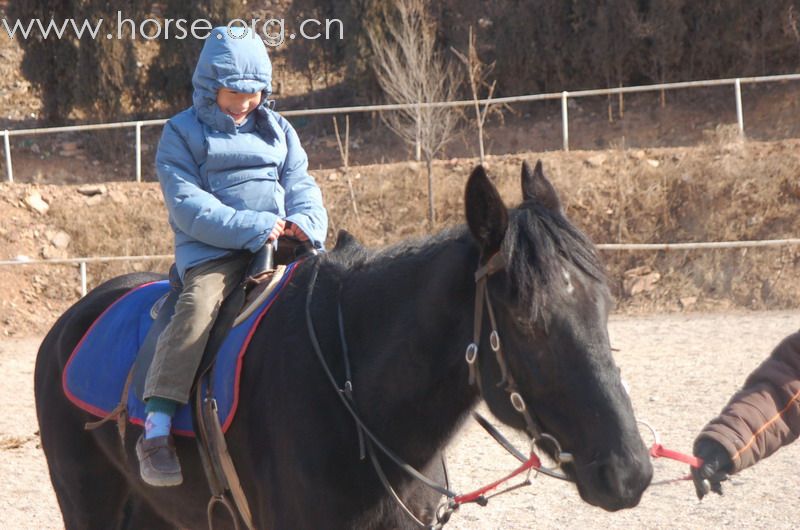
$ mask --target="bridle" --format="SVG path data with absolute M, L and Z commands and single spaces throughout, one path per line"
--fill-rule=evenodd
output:
M 560 445 L 554 437 L 543 432 L 531 414 L 508 368 L 502 348 L 494 311 L 488 291 L 487 280 L 493 274 L 506 268 L 506 260 L 500 252 L 493 254 L 475 273 L 476 291 L 473 342 L 468 345 L 465 356 L 469 367 L 469 383 L 478 385 L 479 393 L 483 396 L 478 367 L 478 358 L 484 305 L 487 309 L 491 326 L 490 345 L 495 354 L 503 377 L 498 386 L 504 385 L 514 409 L 523 416 L 531 439 L 531 448 L 527 457 L 518 450 L 482 417 L 474 413 L 476 419 L 502 447 L 523 463 L 504 477 L 469 493 L 459 495 L 451 490 L 445 469 L 446 485 L 441 485 L 427 477 L 407 463 L 384 444 L 365 424 L 357 412 L 340 298 L 337 297 L 338 326 L 344 361 L 345 383 L 340 387 L 322 352 L 311 314 L 313 294 L 321 263 L 319 258 L 314 262 L 306 298 L 305 314 L 310 341 L 327 377 L 336 390 L 336 394 L 355 422 L 359 441 L 360 459 L 364 459 L 367 453 L 378 477 L 390 495 L 402 510 L 418 527 L 432 530 L 441 529 L 460 506 L 469 503 L 486 504 L 489 498 L 530 484 L 530 473 L 534 471 L 563 480 L 573 481 L 557 469 L 562 465 L 573 460 L 572 455 L 562 450 Z M 405 504 L 389 482 L 377 456 L 376 448 L 412 478 L 448 498 L 437 509 L 435 523 L 427 524 L 419 520 Z M 553 444 L 556 464 L 554 468 L 544 468 L 534 449 L 535 444 L 542 441 Z M 524 481 L 488 496 L 486 494 L 509 480 L 524 473 L 528 473 Z
M 572 481 L 568 476 L 556 470 L 564 463 L 570 463 L 574 460 L 571 453 L 563 451 L 555 437 L 544 432 L 539 423 L 535 420 L 519 390 L 516 382 L 508 367 L 499 334 L 497 323 L 488 288 L 488 280 L 490 276 L 505 269 L 507 264 L 504 255 L 499 251 L 491 255 L 475 273 L 476 290 L 473 327 L 473 342 L 467 346 L 465 358 L 470 370 L 469 382 L 476 385 L 485 401 L 480 373 L 478 356 L 482 330 L 484 306 L 486 308 L 491 328 L 489 336 L 489 343 L 501 372 L 501 380 L 496 384 L 507 392 L 512 406 L 524 419 L 527 432 L 531 439 L 531 455 L 535 444 L 545 441 L 554 447 L 553 457 L 556 463 L 554 468 L 539 468 L 540 472 L 561 480 Z M 484 420 L 481 424 L 506 450 L 519 459 L 522 453 L 516 450 L 511 450 L 510 444 L 495 431 Z
M 496 252 L 475 272 L 476 289 L 473 342 L 467 346 L 465 357 L 470 369 L 470 384 L 476 384 L 483 396 L 482 384 L 479 369 L 478 357 L 484 304 L 487 310 L 491 327 L 489 342 L 501 371 L 501 381 L 497 383 L 498 387 L 504 386 L 514 409 L 523 416 L 531 442 L 531 455 L 536 442 L 547 440 L 555 449 L 554 456 L 556 463 L 555 468 L 536 467 L 538 472 L 556 478 L 568 481 L 573 480 L 557 470 L 562 464 L 574 461 L 572 454 L 563 451 L 557 440 L 551 435 L 544 433 L 530 412 L 519 391 L 513 376 L 508 369 L 499 335 L 495 316 L 488 290 L 488 277 L 506 268 L 506 261 L 502 253 Z M 666 448 L 661 443 L 659 435 L 653 426 L 642 420 L 637 420 L 638 424 L 645 426 L 652 434 L 654 441 L 648 452 L 652 458 L 665 458 L 681 462 L 698 469 L 704 463 L 697 457 Z M 474 414 L 476 420 L 510 453 L 522 462 L 526 461 L 524 455 L 510 444 L 491 424 L 479 415 Z M 653 485 L 667 484 L 690 478 L 690 475 L 678 479 L 661 481 Z
M 483 319 L 483 305 L 486 307 L 492 329 L 489 336 L 491 349 L 495 352 L 497 362 L 501 371 L 501 380 L 496 386 L 504 386 L 504 390 L 508 393 L 512 406 L 524 417 L 528 433 L 531 438 L 531 454 L 536 443 L 545 440 L 553 445 L 556 464 L 555 468 L 536 467 L 538 472 L 561 480 L 574 481 L 558 470 L 562 463 L 573 462 L 573 455 L 563 451 L 555 438 L 543 431 L 530 413 L 507 366 L 502 347 L 487 285 L 488 279 L 491 275 L 505 269 L 506 263 L 504 256 L 497 251 L 475 272 L 476 292 L 473 342 L 468 345 L 466 352 L 466 360 L 470 368 L 470 384 L 476 384 L 483 394 L 477 359 L 481 337 L 481 327 Z M 648 450 L 651 458 L 666 458 L 687 464 L 693 468 L 700 468 L 703 462 L 700 458 L 669 449 L 661 444 L 660 437 L 655 428 L 645 421 L 638 419 L 637 423 L 647 428 L 655 440 Z M 525 456 L 513 447 L 495 428 L 479 415 L 475 414 L 475 418 L 505 449 L 519 460 L 525 462 Z M 667 484 L 691 478 L 690 474 L 678 479 L 660 481 L 652 485 Z

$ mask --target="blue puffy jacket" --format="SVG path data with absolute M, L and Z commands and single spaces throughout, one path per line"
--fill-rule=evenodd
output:
M 264 43 L 251 33 L 236 39 L 223 27 L 214 29 L 206 40 L 193 76 L 193 106 L 170 119 L 164 127 L 156 158 L 157 172 L 175 236 L 176 263 L 181 279 L 190 267 L 225 256 L 238 249 L 256 251 L 264 245 L 271 230 L 279 218 L 296 223 L 318 248 L 322 249 L 327 231 L 327 217 L 319 188 L 307 171 L 308 161 L 297 134 L 288 121 L 270 109 L 267 97 L 271 92 L 271 66 Z M 262 92 L 262 102 L 239 127 L 216 103 L 216 93 L 222 87 L 245 93 Z

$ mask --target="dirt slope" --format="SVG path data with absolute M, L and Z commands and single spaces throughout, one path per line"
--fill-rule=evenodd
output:
M 488 169 L 509 205 L 520 201 L 519 176 L 521 160 L 543 159 L 546 171 L 559 191 L 569 216 L 597 242 L 671 242 L 784 238 L 800 236 L 797 208 L 800 203 L 800 141 L 729 143 L 723 138 L 698 148 L 534 153 L 489 158 Z M 0 184 L 0 260 L 23 255 L 31 258 L 170 254 L 171 235 L 157 184 L 109 183 L 92 197 L 78 185 Z M 796 307 L 800 275 L 798 248 L 651 252 L 603 252 L 619 309 L 626 312 L 722 309 L 728 308 L 771 309 Z M 425 233 L 426 200 L 423 170 L 414 163 L 354 167 L 348 172 L 316 172 L 331 218 L 330 242 L 340 228 L 348 229 L 370 246 L 380 246 Z M 46 330 L 63 310 L 77 299 L 79 286 L 77 266 L 0 267 L 0 284 L 6 288 L 0 304 L 0 333 L 7 336 Z M 438 212 L 437 229 L 463 221 L 463 186 L 476 161 L 472 159 L 457 159 L 436 164 L 435 196 Z M 134 270 L 167 270 L 167 262 L 89 264 L 89 287 L 113 276 Z M 26 201 L 36 204 L 37 193 L 48 206 L 47 213 L 37 213 Z

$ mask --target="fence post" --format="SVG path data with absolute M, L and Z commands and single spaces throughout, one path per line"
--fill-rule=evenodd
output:
M 13 183 L 13 172 L 11 156 L 11 152 L 9 136 L 9 131 L 5 129 L 3 133 L 4 139 L 4 146 L 5 158 L 7 173 L 7 179 L 9 183 Z
M 737 119 L 740 136 L 744 136 L 743 110 L 742 109 L 741 82 L 740 78 L 735 78 L 735 89 L 736 109 Z
M 141 172 L 141 135 L 142 121 L 137 121 L 135 127 L 135 132 L 136 154 L 136 181 L 141 182 L 142 173 Z
M 80 275 L 81 285 L 81 298 L 86 296 L 87 292 L 87 279 L 86 262 L 82 260 L 79 264 Z
M 568 102 L 567 104 L 568 92 L 563 90 L 561 99 L 562 105 L 562 122 L 563 144 L 563 151 L 569 151 L 569 142 L 568 119 Z
M 415 149 L 415 159 L 418 163 L 421 159 L 421 113 L 420 102 L 417 102 L 416 107 L 416 126 Z

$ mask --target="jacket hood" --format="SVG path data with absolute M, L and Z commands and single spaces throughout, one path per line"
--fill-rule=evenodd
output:
M 258 34 L 241 27 L 229 27 L 222 26 L 213 29 L 205 42 L 192 78 L 193 91 L 193 104 L 200 120 L 215 129 L 232 133 L 237 129 L 234 120 L 220 109 L 215 101 L 219 88 L 226 88 L 245 93 L 262 93 L 262 101 L 259 108 L 252 112 L 261 116 L 266 116 L 266 109 L 271 91 L 272 68 L 266 47 Z

